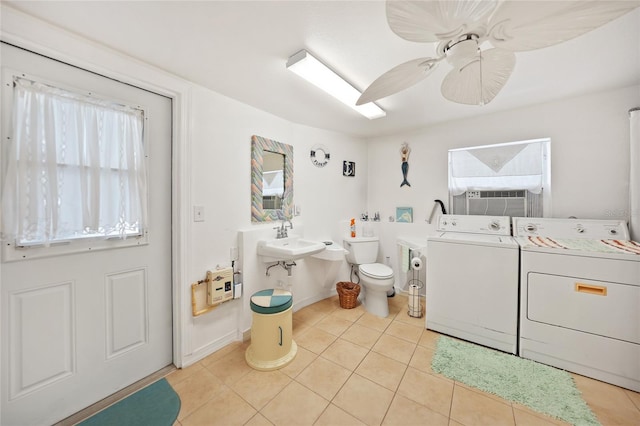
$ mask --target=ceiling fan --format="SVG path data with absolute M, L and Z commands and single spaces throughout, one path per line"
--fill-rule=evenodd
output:
M 617 1 L 572 0 L 567 1 L 453 0 L 407 1 L 387 0 L 386 5 L 387 20 L 392 32 L 409 41 L 426 43 L 437 42 L 436 57 L 427 57 L 411 60 L 393 68 L 376 79 L 362 94 L 355 105 L 361 105 L 392 95 L 418 83 L 430 75 L 439 63 L 445 59 L 452 68 L 442 82 L 441 93 L 447 99 L 453 102 L 472 105 L 483 105 L 489 103 L 499 92 L 509 79 L 516 62 L 515 52 L 539 49 L 561 43 L 588 32 L 640 6 L 639 0 Z

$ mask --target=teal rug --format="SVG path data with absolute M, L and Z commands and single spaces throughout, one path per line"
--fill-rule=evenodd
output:
M 180 399 L 169 383 L 163 378 L 99 412 L 93 416 L 78 424 L 84 426 L 172 426 L 177 418 L 180 408 Z
M 583 399 L 572 378 L 568 372 L 515 356 L 477 345 L 442 336 L 438 339 L 437 348 L 432 360 L 433 371 L 470 386 L 526 406 L 538 412 L 543 413 L 575 425 L 583 426 L 600 425 L 596 417 Z

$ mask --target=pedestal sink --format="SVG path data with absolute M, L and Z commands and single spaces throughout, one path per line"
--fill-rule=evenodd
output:
M 325 244 L 320 241 L 314 241 L 295 236 L 285 238 L 265 240 L 259 241 L 257 247 L 257 254 L 261 256 L 264 262 L 274 262 L 295 260 L 300 259 L 325 250 Z

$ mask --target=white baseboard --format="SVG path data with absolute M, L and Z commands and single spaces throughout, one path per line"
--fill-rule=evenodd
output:
M 237 332 L 231 332 L 211 342 L 206 345 L 196 349 L 191 354 L 183 356 L 182 369 L 201 360 L 231 343 L 239 341 L 244 341 L 244 334 Z

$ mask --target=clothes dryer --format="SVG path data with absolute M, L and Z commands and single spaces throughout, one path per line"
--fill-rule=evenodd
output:
M 428 237 L 427 243 L 426 328 L 503 351 L 515 354 L 517 350 L 518 294 L 518 264 L 519 252 L 518 245 L 511 236 L 510 220 L 507 216 L 444 215 L 439 217 L 436 235 Z
M 519 356 L 640 392 L 640 244 L 629 240 L 628 227 L 624 221 L 533 218 L 513 218 L 514 235 L 521 248 L 521 278 Z

